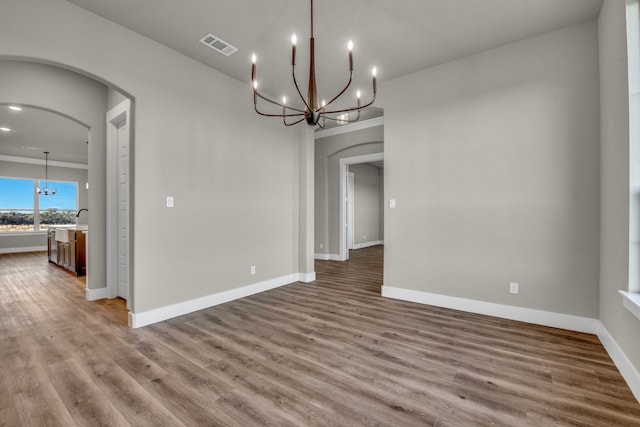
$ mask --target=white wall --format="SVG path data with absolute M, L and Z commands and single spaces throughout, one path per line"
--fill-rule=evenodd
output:
M 385 258 L 384 285 L 425 292 L 593 318 L 598 318 L 599 212 L 599 115 L 597 25 L 592 21 L 514 43 L 384 83 L 380 89 L 385 116 L 385 197 L 396 199 L 397 209 L 385 211 Z M 509 282 L 520 283 L 520 295 L 509 295 Z
M 601 200 L 600 277 L 599 310 L 600 320 L 623 351 L 636 370 L 640 372 L 640 342 L 637 337 L 640 330 L 640 321 L 622 307 L 622 300 L 617 290 L 627 290 L 629 285 L 628 279 L 629 267 L 629 161 L 630 157 L 629 134 L 629 115 L 625 11 L 625 2 L 616 0 L 605 0 L 598 21 L 600 56 L 600 88 L 601 110 L 600 114 L 601 128 Z
M 0 15 L 0 57 L 23 57 L 60 64 L 93 76 L 135 99 L 133 234 L 134 243 L 133 312 L 143 312 L 250 284 L 296 273 L 298 266 L 298 133 L 282 127 L 280 123 L 256 116 L 252 110 L 250 88 L 180 54 L 62 0 L 6 0 Z M 175 209 L 164 208 L 165 197 L 175 197 Z M 250 276 L 250 265 L 257 266 L 257 275 Z M 42 34 L 56 34 L 43 40 Z

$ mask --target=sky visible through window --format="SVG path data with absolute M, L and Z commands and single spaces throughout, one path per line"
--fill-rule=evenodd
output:
M 34 180 L 29 179 L 11 178 L 0 178 L 0 209 L 34 209 L 34 188 L 33 184 Z M 65 182 L 48 181 L 48 186 L 56 188 L 57 192 L 55 195 L 39 196 L 40 204 L 40 211 L 51 208 L 64 209 L 76 209 L 76 199 L 77 183 Z M 44 179 L 39 186 L 44 187 Z

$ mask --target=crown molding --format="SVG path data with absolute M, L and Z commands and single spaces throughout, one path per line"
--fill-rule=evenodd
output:
M 372 119 L 360 121 L 328 129 L 320 130 L 315 132 L 315 140 L 323 138 L 356 131 L 373 127 L 380 126 L 384 126 L 384 117 L 378 117 Z
M 17 163 L 21 163 L 41 165 L 45 165 L 45 160 L 30 158 L 13 156 L 5 155 L 0 155 L 0 161 L 5 161 Z M 72 163 L 68 162 L 52 161 L 51 160 L 47 162 L 49 166 L 61 167 L 77 169 L 83 169 L 88 170 L 88 165 L 84 164 Z

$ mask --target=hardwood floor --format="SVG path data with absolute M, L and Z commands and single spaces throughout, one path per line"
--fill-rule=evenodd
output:
M 126 309 L 123 300 L 85 302 L 83 281 L 48 263 L 44 254 L 0 255 L 0 426 L 128 426 L 373 426 L 640 426 L 640 406 L 595 336 L 381 298 L 382 247 L 353 250 L 350 262 L 318 261 L 316 265 L 318 280 L 311 284 L 293 284 L 134 331 L 126 326 Z

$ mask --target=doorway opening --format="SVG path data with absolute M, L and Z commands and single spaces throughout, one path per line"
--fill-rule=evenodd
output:
M 357 243 L 356 234 L 356 194 L 355 187 L 357 178 L 354 173 L 349 171 L 351 166 L 365 164 L 373 164 L 382 167 L 384 160 L 384 152 L 356 156 L 343 158 L 339 160 L 340 170 L 340 202 L 339 224 L 339 259 L 345 261 L 349 259 L 349 250 L 364 247 L 368 244 L 366 236 L 357 236 L 366 242 Z M 383 195 L 379 200 L 384 200 Z

